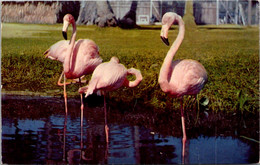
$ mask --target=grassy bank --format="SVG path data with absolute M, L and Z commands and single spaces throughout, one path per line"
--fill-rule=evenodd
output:
M 190 58 L 200 61 L 208 71 L 209 81 L 198 96 L 198 99 L 208 98 L 209 102 L 208 109 L 215 111 L 247 111 L 254 112 L 258 111 L 259 105 L 258 96 L 259 98 L 259 44 L 258 37 L 259 33 L 258 28 L 198 28 L 193 31 L 187 31 L 183 42 L 174 59 L 183 59 Z M 162 43 L 159 36 L 160 32 L 160 28 L 152 28 L 146 27 L 141 29 L 127 30 L 123 30 L 119 28 L 98 28 L 94 26 L 78 26 L 77 38 L 89 38 L 95 41 L 100 49 L 100 54 L 104 61 L 108 61 L 112 56 L 117 56 L 120 60 L 127 68 L 134 67 L 141 70 L 143 76 L 143 80 L 139 86 L 133 89 L 122 88 L 109 94 L 114 100 L 137 103 L 143 103 L 162 110 L 166 108 L 179 109 L 179 103 L 177 99 L 170 98 L 161 91 L 158 82 L 158 74 L 164 58 L 169 48 Z M 56 85 L 57 81 L 62 70 L 62 66 L 59 62 L 44 58 L 43 52 L 56 42 L 62 39 L 61 31 L 62 25 L 38 25 L 16 24 L 3 24 L 2 39 L 2 82 L 4 91 L 24 91 L 40 93 L 48 93 L 48 95 L 62 95 L 63 88 Z M 69 96 L 78 96 L 77 90 L 79 86 L 77 84 L 68 86 Z M 169 33 L 169 41 L 173 42 L 178 33 L 178 29 L 174 28 Z M 191 99 L 185 96 L 185 103 L 187 107 L 191 106 Z

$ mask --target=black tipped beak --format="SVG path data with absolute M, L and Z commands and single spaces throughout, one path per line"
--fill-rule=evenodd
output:
M 62 31 L 63 36 L 66 41 L 67 39 L 67 33 L 64 31 Z
M 168 46 L 169 46 L 169 43 L 168 38 L 166 38 L 162 36 L 161 37 L 162 41 Z

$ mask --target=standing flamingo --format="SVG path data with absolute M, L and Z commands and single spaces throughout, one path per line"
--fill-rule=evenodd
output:
M 67 102 L 66 85 L 71 83 L 66 83 L 66 79 L 75 79 L 79 78 L 79 82 L 81 82 L 80 78 L 87 74 L 91 74 L 98 65 L 102 63 L 102 59 L 99 55 L 99 51 L 97 46 L 94 41 L 87 39 L 79 39 L 76 43 L 76 25 L 74 17 L 70 14 L 66 14 L 63 19 L 63 26 L 62 33 L 64 38 L 67 39 L 67 34 L 68 26 L 72 23 L 73 30 L 72 35 L 70 41 L 63 40 L 58 42 L 50 47 L 44 54 L 48 54 L 45 56 L 51 59 L 57 60 L 63 63 L 63 71 L 58 81 L 58 85 L 64 86 L 64 91 L 65 111 L 67 115 Z M 81 97 L 81 109 L 83 112 L 83 105 L 82 94 Z M 61 83 L 62 76 L 64 76 L 64 81 L 65 82 Z
M 181 17 L 175 13 L 171 12 L 167 12 L 169 13 L 165 13 L 162 19 L 161 38 L 164 43 L 169 46 L 168 35 L 168 31 L 175 21 L 179 26 L 179 32 L 177 37 L 167 54 L 162 65 L 159 76 L 159 83 L 162 91 L 168 94 L 172 97 L 178 97 L 182 100 L 180 101 L 181 107 L 181 116 L 183 136 L 183 143 L 187 142 L 186 141 L 186 134 L 184 118 L 183 107 L 183 95 L 194 95 L 198 94 L 203 87 L 207 81 L 207 73 L 203 65 L 198 62 L 194 60 L 188 59 L 172 61 L 174 56 L 176 53 L 184 38 L 185 28 L 184 23 Z
M 125 66 L 119 63 L 119 59 L 116 57 L 112 57 L 110 61 L 108 62 L 103 63 L 96 67 L 96 68 L 93 73 L 90 81 L 88 86 L 83 87 L 79 89 L 79 93 L 86 93 L 85 97 L 87 97 L 93 93 L 94 92 L 100 91 L 103 93 L 104 97 L 104 104 L 105 122 L 106 140 L 108 143 L 108 129 L 106 117 L 106 105 L 105 92 L 116 90 L 122 86 L 129 87 L 136 87 L 142 80 L 142 76 L 140 71 L 134 68 L 126 69 Z M 127 79 L 127 75 L 135 75 L 136 79 L 134 81 L 130 81 Z

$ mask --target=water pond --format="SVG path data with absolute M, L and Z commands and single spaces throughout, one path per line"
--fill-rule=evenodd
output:
M 208 130 L 202 124 L 195 128 L 187 124 L 187 131 L 188 139 L 184 145 L 182 142 L 182 137 L 180 120 L 176 120 L 177 126 L 173 125 L 166 118 L 163 122 L 161 118 L 169 115 L 146 116 L 145 114 L 139 114 L 116 109 L 108 104 L 107 124 L 109 129 L 107 135 L 105 130 L 104 113 L 103 103 L 96 106 L 89 106 L 85 103 L 83 119 L 83 126 L 81 126 L 80 107 L 80 102 L 76 99 L 69 99 L 68 115 L 66 116 L 64 112 L 63 99 L 50 97 L 36 97 L 14 96 L 2 95 L 2 162 L 8 164 L 33 164 L 37 163 L 42 164 L 54 164 L 61 163 L 78 164 L 82 163 L 101 164 L 149 164 L 153 163 L 160 164 L 238 164 L 257 163 L 259 160 L 259 143 L 243 137 L 251 136 L 241 128 L 225 129 L 220 126 L 224 123 L 219 123 L 220 127 L 215 121 L 213 128 L 211 119 L 200 123 L 206 123 Z M 252 123 L 244 123 L 248 126 Z M 232 122 L 227 120 L 226 123 Z

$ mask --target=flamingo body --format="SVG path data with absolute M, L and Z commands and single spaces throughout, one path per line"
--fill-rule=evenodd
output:
M 93 91 L 96 90 L 110 91 L 115 90 L 121 87 L 123 84 L 127 74 L 127 70 L 122 64 L 118 64 L 113 62 L 109 62 L 107 63 L 103 63 L 103 66 L 101 63 L 101 66 L 96 68 L 96 69 L 93 73 L 93 81 L 90 82 L 91 86 L 96 87 L 94 88 L 90 89 L 90 91 L 93 89 Z M 115 74 L 111 74 L 112 71 Z M 110 69 L 112 68 L 113 70 Z M 93 82 L 93 86 L 92 84 Z
M 182 60 L 176 60 L 172 62 L 171 70 L 169 77 L 170 77 L 169 84 L 169 88 L 164 91 L 164 92 L 168 93 L 171 97 L 181 97 L 185 95 L 194 95 L 198 94 L 203 87 L 205 83 L 207 80 L 207 74 L 205 69 L 202 64 L 194 60 L 189 59 L 186 59 Z
M 129 69 L 126 69 L 124 65 L 120 64 L 118 59 L 116 57 L 112 57 L 110 61 L 108 62 L 103 63 L 96 67 L 94 71 L 91 79 L 88 86 L 79 89 L 80 94 L 81 93 L 86 93 L 86 97 L 99 90 L 106 92 L 107 91 L 112 91 L 117 89 L 121 87 L 122 86 L 130 87 L 134 87 L 138 85 L 142 80 L 142 76 L 139 70 L 133 68 Z M 127 76 L 128 74 L 132 74 L 136 76 L 136 80 L 132 81 L 127 81 Z
M 70 71 L 72 72 L 66 74 L 68 79 L 73 79 L 78 78 L 84 75 L 91 74 L 98 65 L 102 63 L 102 59 L 99 56 L 99 52 L 98 47 L 95 43 L 94 41 L 87 39 L 81 39 L 77 41 L 76 41 L 73 49 L 73 53 L 71 59 L 71 66 L 69 67 L 74 68 Z M 62 63 L 64 63 L 65 58 L 69 51 L 68 46 L 70 41 L 62 40 L 56 43 L 49 48 L 44 54 L 46 54 L 46 58 L 59 61 Z
M 102 63 L 102 59 L 99 55 L 99 52 L 98 47 L 95 43 L 94 41 L 87 39 L 81 39 L 76 42 L 72 53 L 70 66 L 71 70 L 67 73 L 65 73 L 66 78 L 71 79 L 73 79 L 81 77 L 83 75 L 91 74 L 98 65 Z M 64 67 L 66 67 L 65 64 Z

